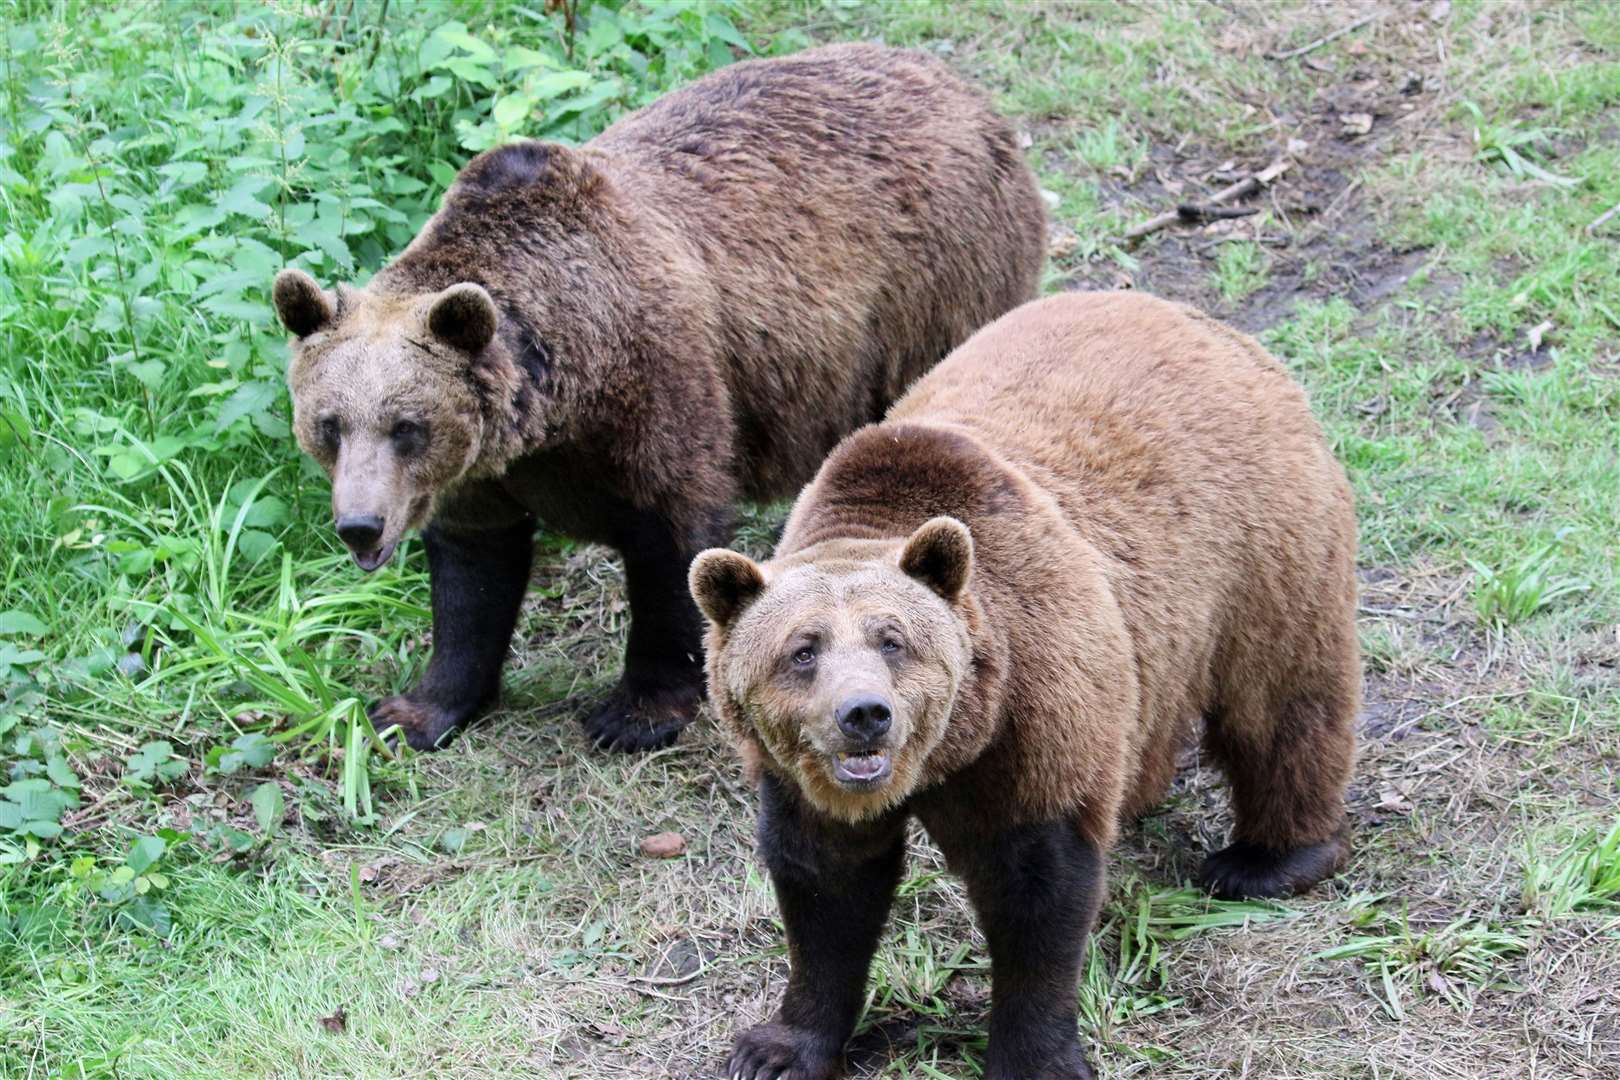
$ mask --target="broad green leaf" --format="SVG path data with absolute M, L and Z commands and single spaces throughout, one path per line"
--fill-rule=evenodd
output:
M 562 71 L 547 73 L 534 80 L 529 87 L 530 93 L 539 100 L 549 100 L 591 85 L 596 81 L 590 74 L 580 71 Z
M 532 101 L 528 95 L 521 93 L 506 94 L 497 99 L 493 107 L 492 114 L 496 123 L 504 129 L 516 129 L 528 116 L 532 107 Z
M 141 384 L 149 390 L 156 391 L 160 389 L 166 366 L 162 360 L 153 359 L 129 364 L 128 369 Z
M 436 160 L 428 163 L 427 167 L 436 184 L 442 188 L 449 188 L 457 176 L 457 170 L 449 164 L 440 160 Z
M 237 214 L 256 219 L 267 218 L 271 211 L 269 206 L 257 199 L 256 195 L 270 184 L 263 176 L 247 176 L 240 179 L 214 202 L 215 208 L 226 214 Z
M 243 418 L 268 409 L 281 392 L 280 387 L 268 381 L 254 381 L 242 385 L 223 402 L 215 419 L 215 431 L 222 432 Z
M 250 799 L 256 819 L 262 831 L 270 833 L 279 825 L 284 811 L 284 799 L 279 785 L 271 780 L 258 785 L 253 791 Z
M 481 63 L 489 63 L 495 61 L 497 56 L 493 48 L 469 33 L 464 25 L 458 22 L 443 24 L 435 31 L 435 35 L 468 53 L 471 58 Z
M 278 545 L 278 541 L 272 534 L 256 529 L 245 529 L 239 534 L 237 547 L 249 564 L 255 564 L 273 551 Z
M 167 849 L 167 843 L 157 836 L 142 836 L 134 842 L 126 859 L 127 867 L 138 875 L 144 873 L 161 858 Z
M 0 612 L 0 634 L 13 634 L 29 636 L 42 636 L 48 634 L 48 626 L 34 615 L 17 609 Z
M 65 758 L 59 755 L 53 755 L 47 759 L 46 765 L 48 778 L 58 786 L 67 789 L 76 789 L 80 787 L 80 781 L 67 762 Z

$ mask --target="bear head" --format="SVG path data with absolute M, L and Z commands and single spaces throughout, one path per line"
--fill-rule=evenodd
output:
M 759 754 L 794 781 L 812 804 L 829 816 L 852 821 L 872 817 L 904 801 L 928 776 L 928 758 L 945 736 L 959 687 L 971 666 L 972 645 L 962 609 L 973 564 L 973 544 L 967 527 L 951 517 L 931 518 L 903 541 L 832 540 L 762 566 L 731 550 L 715 549 L 700 553 L 690 569 L 690 591 L 710 625 L 708 656 L 711 694 L 747 754 Z
M 274 280 L 273 299 L 282 322 L 295 338 L 288 370 L 296 437 L 301 447 L 329 473 L 336 529 L 362 570 L 372 571 L 388 560 L 406 530 L 425 524 L 439 496 L 465 475 L 473 474 L 503 433 L 491 404 L 510 400 L 520 379 L 517 368 L 496 334 L 500 314 L 490 295 L 478 284 L 460 283 L 430 294 L 402 295 L 341 286 L 328 294 L 304 271 L 287 268 Z

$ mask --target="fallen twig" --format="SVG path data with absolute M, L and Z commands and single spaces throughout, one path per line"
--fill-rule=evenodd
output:
M 1199 216 L 1242 216 L 1242 214 L 1225 214 L 1214 208 L 1260 191 L 1292 166 L 1293 162 L 1285 157 L 1274 161 L 1264 169 L 1217 192 L 1202 205 L 1182 204 L 1173 211 L 1167 212 L 1134 227 L 1125 233 L 1125 240 L 1135 240 L 1179 222 L 1204 220 Z
M 1585 232 L 1590 236 L 1595 236 L 1597 231 L 1601 226 L 1620 212 L 1620 203 L 1600 215 L 1585 228 Z
M 1251 216 L 1259 212 L 1259 207 L 1227 207 L 1215 205 L 1193 204 L 1179 204 L 1176 209 L 1179 220 L 1186 223 L 1201 224 L 1215 220 L 1230 219 Z
M 1381 13 L 1375 13 L 1330 33 L 1302 47 L 1282 52 L 1265 53 L 1267 59 L 1278 61 L 1290 59 L 1309 53 L 1337 39 L 1381 18 Z

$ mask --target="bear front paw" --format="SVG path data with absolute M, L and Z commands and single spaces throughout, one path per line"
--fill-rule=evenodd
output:
M 680 731 L 694 719 L 702 699 L 701 687 L 680 687 L 649 693 L 633 693 L 621 684 L 582 721 L 586 734 L 599 749 L 629 753 L 662 748 L 672 744 Z
M 1059 1059 L 1049 1064 L 1039 1075 L 1039 1080 L 1095 1080 L 1095 1075 L 1085 1057 L 1083 1050 L 1077 1044 L 1071 1046 Z
M 992 1058 L 985 1074 L 987 1080 L 1095 1080 L 1095 1076 L 1078 1041 L 1071 1041 L 1058 1054 L 1041 1064 L 1031 1064 L 1027 1061 L 1009 1061 L 1004 1058 L 998 1059 L 993 1045 Z
M 375 729 L 380 733 L 395 725 L 410 747 L 420 753 L 441 749 L 441 743 L 460 725 L 463 717 L 436 705 L 413 701 L 402 695 L 395 695 L 373 704 L 368 714 Z
M 738 1037 L 723 1074 L 729 1080 L 831 1080 L 838 1074 L 839 1056 L 836 1050 L 829 1051 L 824 1040 L 805 1030 L 780 1024 L 765 1024 L 751 1029 Z

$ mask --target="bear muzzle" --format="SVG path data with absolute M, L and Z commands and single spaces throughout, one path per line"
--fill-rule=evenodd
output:
M 350 550 L 352 556 L 358 567 L 369 574 L 388 561 L 397 546 L 396 542 L 382 543 L 386 522 L 382 516 L 374 514 L 352 513 L 339 516 L 336 522 L 336 530 L 340 538 Z
M 888 701 L 878 695 L 866 694 L 847 699 L 836 709 L 836 721 L 840 732 L 848 741 L 846 748 L 833 752 L 833 776 L 841 785 L 858 790 L 866 790 L 879 786 L 893 774 L 893 762 L 890 750 L 883 744 L 892 724 L 893 710 Z

